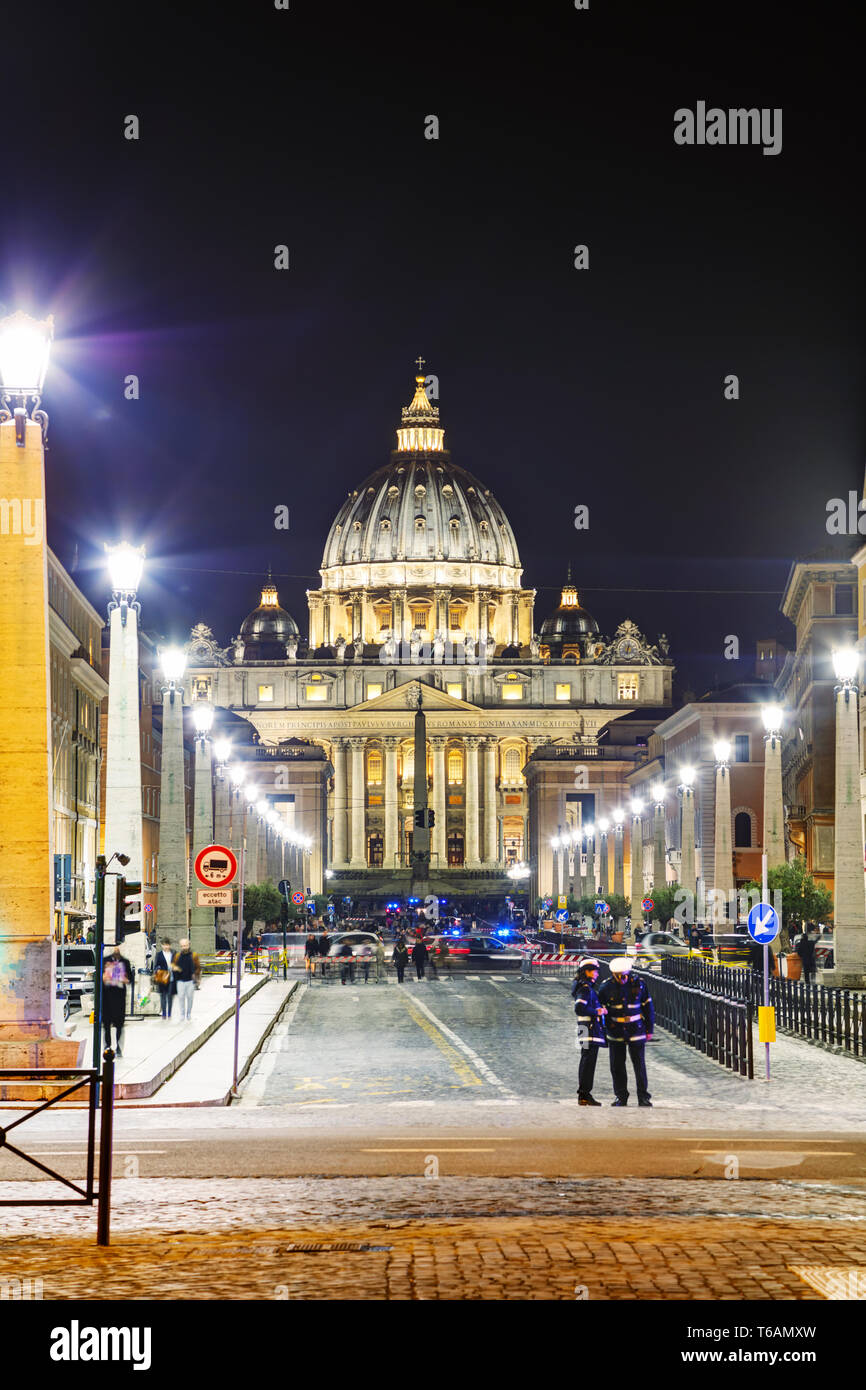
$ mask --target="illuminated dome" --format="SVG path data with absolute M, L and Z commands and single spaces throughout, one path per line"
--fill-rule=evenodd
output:
M 598 624 L 591 614 L 581 607 L 577 589 L 570 581 L 570 572 L 568 582 L 563 588 L 559 607 L 543 621 L 539 635 L 541 641 L 550 651 L 550 655 L 556 655 L 570 644 L 579 644 L 581 639 L 598 633 Z
M 416 587 L 434 582 L 465 582 L 520 589 L 521 568 L 515 537 L 504 511 L 484 483 L 449 459 L 437 408 L 429 402 L 424 387 L 425 377 L 418 375 L 412 403 L 403 410 L 396 448 L 389 463 L 369 476 L 343 503 L 329 532 L 322 561 L 323 588 L 349 589 L 387 584 Z
M 285 659 L 288 638 L 299 636 L 299 629 L 291 615 L 279 605 L 277 589 L 270 581 L 271 577 L 262 590 L 260 605 L 247 616 L 240 629 L 239 639 L 244 645 L 244 659 L 249 660 L 276 660 Z

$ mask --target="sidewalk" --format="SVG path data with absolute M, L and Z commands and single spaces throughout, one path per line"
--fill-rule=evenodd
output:
M 230 1084 L 233 1051 L 235 991 L 228 987 L 228 973 L 203 977 L 200 989 L 195 992 L 191 1019 L 181 1022 L 177 1000 L 170 1021 L 152 1015 L 128 1017 L 122 1038 L 122 1056 L 116 1061 L 115 1103 L 190 1104 L 227 1104 L 227 1087 L 222 1084 L 225 1075 L 224 1056 L 228 1048 L 228 1080 Z M 271 980 L 264 974 L 245 974 L 241 981 L 241 1013 L 239 1071 L 244 1074 L 276 1020 L 294 984 Z M 84 1039 L 88 1042 L 87 1066 L 90 1062 L 91 1025 L 82 1019 L 74 1023 L 71 1035 L 76 1040 Z M 200 1095 L 197 1088 L 203 1086 L 206 1090 Z

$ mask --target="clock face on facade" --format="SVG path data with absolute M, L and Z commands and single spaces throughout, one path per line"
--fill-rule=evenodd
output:
M 628 661 L 636 659 L 639 654 L 640 649 L 638 643 L 632 638 L 624 638 L 617 644 L 617 656 L 622 660 Z

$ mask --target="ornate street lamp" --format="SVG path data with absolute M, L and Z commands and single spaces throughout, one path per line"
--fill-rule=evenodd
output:
M 632 929 L 633 933 L 640 927 L 643 921 L 642 901 L 644 896 L 643 889 L 642 857 L 643 853 L 642 834 L 642 821 L 643 801 L 636 797 L 631 800 L 632 819 L 630 852 L 631 856 L 631 891 L 630 896 Z
M 186 655 L 180 647 L 170 646 L 158 652 L 164 679 L 162 696 L 162 743 L 160 789 L 160 835 L 159 844 L 158 917 L 160 931 L 174 941 L 188 936 L 187 885 L 187 858 L 183 726 L 183 690 L 181 685 L 186 665 Z
M 723 923 L 727 920 L 728 908 L 734 889 L 731 825 L 731 793 L 729 763 L 731 747 L 727 740 L 719 739 L 713 744 L 716 763 L 715 780 L 714 865 L 713 886 L 714 894 L 712 916 L 714 923 Z
M 653 888 L 655 892 L 660 892 L 665 888 L 667 879 L 666 862 L 666 828 L 665 805 L 665 789 L 663 781 L 657 781 L 651 788 L 654 809 L 653 822 Z M 654 919 L 660 924 L 659 919 Z
M 835 690 L 836 715 L 835 776 L 834 927 L 834 970 L 825 972 L 828 983 L 845 988 L 862 988 L 866 983 L 866 900 L 864 896 L 864 846 L 859 783 L 858 694 L 857 681 L 859 658 L 855 649 L 848 647 L 833 650 L 833 665 L 839 683 Z
M 193 862 L 200 851 L 214 842 L 214 792 L 213 761 L 215 746 L 209 736 L 213 726 L 215 711 L 208 701 L 198 700 L 192 704 L 192 717 L 196 732 L 194 777 L 193 848 Z M 199 906 L 197 900 L 198 886 L 195 876 L 191 873 L 190 880 L 195 897 L 190 906 L 190 937 L 192 949 L 200 954 L 211 954 L 216 948 L 216 916 L 218 909 L 206 906 Z
M 695 805 L 694 792 L 695 769 L 687 764 L 680 768 L 680 780 L 679 789 L 682 799 L 681 844 L 681 862 L 680 879 L 681 887 L 691 896 L 686 901 L 687 922 L 694 925 L 696 918 L 696 905 Z

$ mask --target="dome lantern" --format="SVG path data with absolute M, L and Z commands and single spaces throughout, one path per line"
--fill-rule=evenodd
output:
M 415 378 L 415 392 L 410 405 L 401 409 L 402 427 L 397 430 L 397 452 L 441 452 L 444 448 L 444 430 L 439 424 L 439 409 L 431 404 L 425 388 L 425 377 L 420 371 L 425 359 L 418 357 L 419 374 Z

